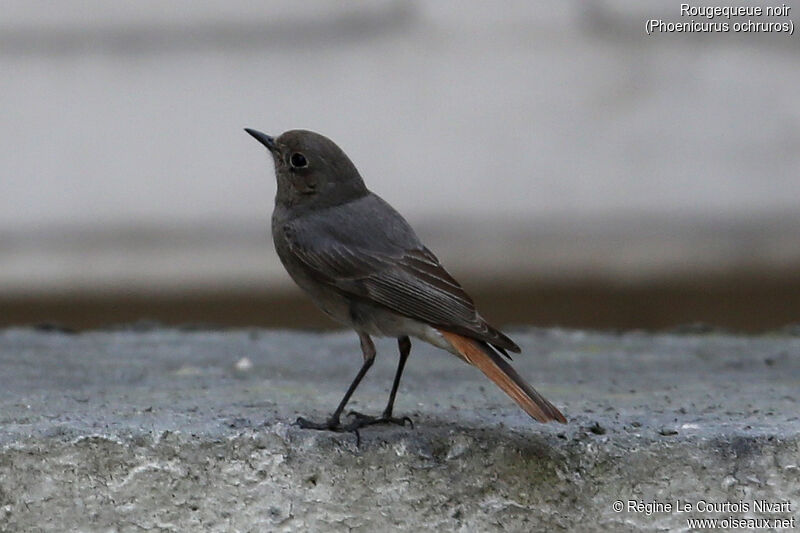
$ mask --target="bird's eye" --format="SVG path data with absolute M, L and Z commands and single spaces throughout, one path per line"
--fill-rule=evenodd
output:
M 296 152 L 291 155 L 290 159 L 290 163 L 292 167 L 296 168 L 300 168 L 307 167 L 308 163 L 306 157 L 302 153 Z

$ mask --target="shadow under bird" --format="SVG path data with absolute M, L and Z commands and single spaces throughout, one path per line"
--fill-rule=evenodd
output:
M 273 159 L 277 181 L 276 201 L 272 219 L 272 232 L 275 249 L 289 274 L 333 320 L 352 327 L 359 335 L 363 357 L 363 364 L 335 411 L 325 422 L 314 422 L 300 417 L 296 423 L 305 428 L 339 431 L 354 431 L 363 426 L 382 423 L 404 424 L 408 417 L 393 417 L 393 407 L 401 376 L 411 348 L 410 337 L 418 338 L 450 352 L 479 369 L 536 420 L 567 422 L 561 412 L 527 383 L 507 362 L 508 351 L 519 353 L 520 349 L 511 339 L 487 323 L 477 311 L 472 299 L 423 244 L 403 217 L 385 201 L 367 189 L 357 169 L 345 153 L 327 137 L 307 130 L 290 130 L 276 138 L 252 129 L 244 129 L 268 149 Z M 376 352 L 371 336 L 397 337 L 400 357 L 387 405 L 380 417 L 351 412 L 352 420 L 342 423 L 341 415 L 351 396 L 373 363 Z

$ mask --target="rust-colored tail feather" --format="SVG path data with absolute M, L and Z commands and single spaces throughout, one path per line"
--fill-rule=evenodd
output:
M 484 343 L 461 335 L 442 330 L 438 330 L 462 356 L 466 361 L 479 369 L 515 401 L 519 404 L 525 412 L 538 421 L 545 423 L 553 420 L 563 423 L 567 421 L 563 414 L 529 385 L 507 362 L 490 347 Z

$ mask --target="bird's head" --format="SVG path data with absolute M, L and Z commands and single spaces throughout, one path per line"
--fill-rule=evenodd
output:
M 278 187 L 276 197 L 276 203 L 286 206 L 309 206 L 324 207 L 341 204 L 360 197 L 368 192 L 355 166 L 344 152 L 333 141 L 322 135 L 308 130 L 290 130 L 275 138 L 256 130 L 246 128 L 245 130 L 268 149 L 273 159 Z

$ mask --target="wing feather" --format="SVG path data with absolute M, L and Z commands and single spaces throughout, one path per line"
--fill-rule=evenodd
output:
M 348 232 L 344 228 L 332 225 L 328 219 L 308 219 L 291 222 L 284 227 L 284 235 L 294 256 L 301 261 L 315 278 L 348 295 L 374 302 L 402 315 L 467 336 L 488 342 L 502 351 L 509 350 L 519 353 L 519 347 L 506 336 L 491 326 L 477 313 L 473 300 L 444 268 L 434 254 L 420 243 L 411 229 L 400 216 L 407 228 L 400 227 L 401 232 L 397 231 L 398 221 L 394 222 L 395 233 L 400 233 L 404 242 L 394 242 L 390 234 L 376 242 L 368 237 L 382 228 L 363 228 Z

